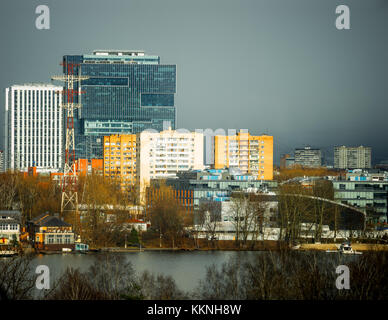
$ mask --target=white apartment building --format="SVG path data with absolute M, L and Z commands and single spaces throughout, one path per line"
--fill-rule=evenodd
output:
M 371 147 L 367 147 L 361 146 L 356 147 L 336 146 L 334 149 L 334 168 L 345 169 L 363 169 L 372 167 L 371 162 Z
M 137 151 L 136 158 L 136 167 L 137 180 L 140 184 L 140 189 L 143 195 L 145 187 L 149 185 L 151 179 L 168 178 L 175 177 L 177 172 L 181 171 L 196 170 L 204 170 L 204 144 L 203 133 L 174 130 L 169 129 L 164 131 L 158 132 L 151 130 L 146 130 L 138 134 L 136 138 Z
M 28 167 L 32 166 L 36 166 L 38 171 L 57 171 L 61 168 L 62 164 L 63 130 L 63 114 L 61 108 L 62 94 L 58 92 L 63 90 L 62 87 L 49 84 L 25 84 L 23 85 L 14 85 L 6 89 L 5 96 L 5 102 L 4 117 L 5 121 L 4 162 L 4 169 L 27 171 Z

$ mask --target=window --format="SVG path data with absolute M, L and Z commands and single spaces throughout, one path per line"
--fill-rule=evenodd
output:
M 62 244 L 62 235 L 56 235 L 56 238 L 58 239 L 56 239 L 58 244 Z
M 48 235 L 48 244 L 53 244 L 54 242 L 54 235 Z
M 72 235 L 65 235 L 65 244 L 70 244 L 71 236 Z

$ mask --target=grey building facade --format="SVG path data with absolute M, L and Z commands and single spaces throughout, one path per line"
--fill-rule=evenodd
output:
M 367 213 L 367 219 L 374 222 L 374 223 L 387 221 L 388 195 L 388 181 L 357 181 L 339 180 L 337 181 L 333 181 L 334 193 L 334 197 L 337 202 L 354 206 L 359 208 Z
M 294 152 L 295 165 L 299 165 L 303 167 L 320 167 L 322 164 L 322 153 L 320 149 L 312 148 L 308 146 L 307 147 L 301 148 L 296 148 Z
M 237 175 L 231 174 L 228 170 L 214 169 L 210 169 L 205 171 L 199 171 L 183 172 L 178 175 L 178 179 L 166 179 L 166 184 L 181 192 L 182 195 L 191 197 L 190 201 L 186 202 L 193 205 L 194 209 L 198 207 L 201 200 L 208 200 L 221 202 L 230 200 L 232 193 L 238 191 L 256 191 L 260 190 L 265 191 L 274 191 L 277 187 L 277 181 L 269 180 L 257 180 L 249 175 Z
M 334 149 L 334 167 L 340 169 L 364 169 L 371 168 L 371 148 L 362 146 L 357 147 L 336 146 Z

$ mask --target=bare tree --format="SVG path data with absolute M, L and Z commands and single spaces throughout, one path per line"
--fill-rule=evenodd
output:
M 141 295 L 143 299 L 150 300 L 172 300 L 187 299 L 189 298 L 188 294 L 179 289 L 176 284 L 174 279 L 170 276 L 166 276 L 162 274 L 155 275 L 146 270 L 140 275 L 139 279 L 139 283 L 141 283 Z
M 9 258 L 5 260 L 0 260 L 0 300 L 10 300 L 31 299 L 32 297 L 33 290 L 35 287 L 35 277 L 34 273 L 32 269 L 31 263 L 33 256 L 31 255 L 25 255 L 20 257 L 20 256 Z
M 234 226 L 236 236 L 235 238 L 237 245 L 243 244 L 245 247 L 250 240 L 253 246 L 258 239 L 259 234 L 263 234 L 264 216 L 266 209 L 268 205 L 264 200 L 263 196 L 259 194 L 253 194 L 235 193 L 232 197 L 230 208 L 230 212 Z
M 308 198 L 303 197 L 304 195 L 308 195 L 310 192 L 299 184 L 289 184 L 287 185 L 283 185 L 279 187 L 278 195 L 279 203 L 279 216 L 280 238 L 285 240 L 287 243 L 291 243 L 297 240 L 301 235 L 301 223 L 312 221 L 310 216 L 311 212 Z M 308 233 L 313 226 L 313 224 L 308 224 L 309 228 Z
M 169 240 L 173 248 L 179 241 L 182 241 L 184 233 L 184 228 L 190 224 L 192 218 L 187 214 L 174 195 L 174 191 L 171 187 L 167 186 L 161 181 L 159 185 L 153 189 L 151 193 L 153 194 L 149 204 L 147 204 L 148 210 L 148 217 L 151 221 L 152 228 L 159 231 L 160 237 L 164 239 Z
M 82 272 L 78 269 L 68 268 L 51 291 L 47 294 L 46 299 L 59 300 L 108 300 L 131 299 L 142 299 L 140 288 L 141 289 L 134 270 L 131 263 L 125 260 L 125 256 L 114 254 L 105 254 L 97 257 L 97 259 L 87 272 Z
M 0 206 L 4 209 L 12 210 L 15 207 L 16 203 L 16 198 L 17 194 L 19 177 L 20 173 L 16 172 L 7 172 L 5 173 L 1 173 L 0 176 Z
M 210 240 L 213 248 L 217 239 L 217 231 L 219 227 L 221 220 L 221 207 L 220 203 L 213 201 L 207 201 L 201 203 L 197 213 L 199 213 L 201 230 L 205 235 L 207 240 Z
M 93 173 L 92 175 L 86 176 L 79 180 L 79 189 L 82 190 L 81 204 L 87 209 L 82 212 L 83 217 L 82 228 L 82 237 L 88 242 L 93 245 L 100 246 L 105 246 L 113 244 L 113 233 L 118 230 L 116 224 L 121 221 L 117 217 L 117 207 L 118 201 L 117 199 L 120 195 L 121 190 L 115 181 Z
M 318 199 L 314 201 L 314 209 L 315 217 L 314 221 L 318 227 L 315 229 L 315 233 L 314 238 L 316 241 L 320 241 L 322 236 L 322 227 L 324 220 L 328 220 L 327 218 L 331 212 L 329 212 L 333 205 L 328 204 L 324 201 Z M 333 186 L 331 182 L 326 180 L 319 180 L 314 183 L 312 193 L 314 197 L 332 200 L 334 199 L 334 191 Z

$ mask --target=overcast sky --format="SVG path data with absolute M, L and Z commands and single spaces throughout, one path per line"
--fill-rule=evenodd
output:
M 388 0 L 382 0 L 132 0 L 38 0 L 0 0 L 0 33 L 2 41 L 0 53 L 0 70 L 1 103 L 4 104 L 4 90 L 7 86 L 29 82 L 50 82 L 50 76 L 61 72 L 59 64 L 63 55 L 91 53 L 95 49 L 143 49 L 146 53 L 160 55 L 162 63 L 177 64 L 177 109 L 178 127 L 192 130 L 201 128 L 248 129 L 254 134 L 266 133 L 274 136 L 276 163 L 282 153 L 307 145 L 321 148 L 330 156 L 334 145 L 367 145 L 372 147 L 374 163 L 388 158 L 387 129 L 388 113 Z M 348 5 L 351 13 L 351 30 L 337 30 L 335 26 L 335 8 L 341 4 Z M 50 7 L 50 30 L 35 29 L 35 8 L 42 3 Z

